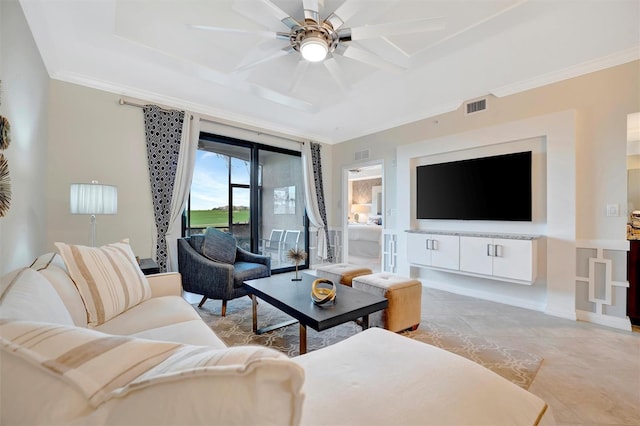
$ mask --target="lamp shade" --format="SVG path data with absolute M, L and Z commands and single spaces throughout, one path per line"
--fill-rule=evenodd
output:
M 73 214 L 117 214 L 117 187 L 109 185 L 104 185 L 96 183 L 77 183 L 71 184 L 70 191 L 70 212 Z

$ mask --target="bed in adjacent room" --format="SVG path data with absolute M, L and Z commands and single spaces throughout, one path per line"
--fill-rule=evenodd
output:
M 382 226 L 375 224 L 365 224 L 353 223 L 348 225 L 348 262 L 358 264 L 368 263 L 379 264 L 380 262 L 382 239 Z

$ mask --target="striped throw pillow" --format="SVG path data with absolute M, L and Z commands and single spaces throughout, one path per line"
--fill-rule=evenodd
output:
M 130 337 L 109 335 L 85 328 L 30 321 L 10 320 L 0 320 L 0 329 L 3 350 L 8 351 L 56 375 L 78 389 L 92 405 L 96 406 L 108 399 L 108 394 L 118 388 L 125 386 L 137 377 L 170 356 L 181 344 L 166 342 L 151 342 Z
M 129 244 L 129 240 L 125 239 L 120 242 L 106 245 L 101 247 L 90 247 L 57 242 L 55 244 L 64 260 L 70 276 L 76 285 L 85 305 L 88 317 L 88 325 L 92 327 L 100 325 L 152 296 L 147 279 L 139 267 Z
M 112 335 L 85 328 L 30 321 L 10 320 L 0 320 L 0 341 L 2 350 L 12 353 L 39 368 L 44 369 L 79 390 L 94 408 L 115 397 L 121 397 L 135 390 L 141 390 L 160 383 L 179 382 L 194 377 L 210 376 L 226 380 L 234 376 L 255 392 L 265 392 L 261 387 L 261 381 L 270 382 L 275 377 L 276 386 L 300 401 L 304 372 L 299 366 L 283 354 L 271 348 L 256 346 L 244 346 L 222 349 Z M 274 398 L 273 389 L 267 389 L 267 393 Z M 213 385 L 212 392 L 221 391 Z M 206 397 L 209 405 L 214 403 Z

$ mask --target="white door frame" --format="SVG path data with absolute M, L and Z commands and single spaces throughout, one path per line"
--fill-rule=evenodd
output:
M 382 229 L 384 230 L 386 226 L 386 198 L 385 194 L 386 190 L 384 159 L 374 160 L 364 162 L 353 163 L 343 166 L 342 171 L 342 184 L 341 205 L 343 206 L 342 223 L 342 262 L 347 263 L 348 259 L 348 217 L 350 213 L 348 210 L 349 203 L 348 196 L 349 170 L 362 167 L 380 166 L 381 170 L 382 190 L 382 205 L 381 209 L 382 215 Z M 384 260 L 382 254 L 380 257 L 380 266 L 382 269 L 382 264 Z M 381 254 L 383 242 L 381 242 Z

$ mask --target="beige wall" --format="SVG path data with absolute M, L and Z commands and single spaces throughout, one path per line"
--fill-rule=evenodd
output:
M 11 146 L 3 153 L 8 160 L 12 185 L 12 196 L 11 207 L 8 213 L 0 219 L 0 274 L 30 263 L 37 255 L 42 253 L 46 246 L 46 223 L 47 207 L 46 198 L 47 122 L 48 118 L 47 99 L 49 80 L 48 75 L 27 25 L 18 1 L 8 0 L 0 2 L 0 78 L 2 82 L 2 89 L 0 93 L 0 114 L 8 119 L 11 125 Z
M 71 183 L 96 181 L 118 187 L 118 214 L 97 216 L 96 244 L 101 245 L 129 237 L 134 253 L 143 258 L 153 256 L 155 230 L 148 172 L 144 126 L 142 108 L 118 105 L 119 95 L 52 80 L 50 94 L 49 154 L 47 164 L 47 249 L 53 250 L 55 241 L 83 244 L 90 244 L 90 217 L 85 215 L 70 215 L 69 210 L 69 187 Z
M 566 110 L 575 110 L 577 119 L 576 131 L 577 139 L 576 201 L 577 205 L 576 234 L 578 239 L 620 240 L 625 238 L 625 216 L 623 211 L 619 217 L 612 218 L 604 216 L 606 204 L 619 204 L 622 210 L 626 204 L 626 126 L 627 114 L 640 110 L 640 61 L 630 63 L 502 98 L 489 97 L 487 110 L 467 117 L 462 108 L 452 112 L 338 144 L 333 147 L 333 194 L 339 194 L 341 190 L 340 177 L 343 169 L 359 164 L 352 160 L 355 152 L 370 149 L 370 160 L 382 159 L 385 163 L 385 182 L 386 204 L 388 228 L 394 228 L 396 223 L 395 217 L 402 206 L 397 206 L 395 198 L 396 178 L 396 147 L 403 145 L 423 141 Z M 330 207 L 332 224 L 340 224 L 342 213 L 339 203 L 334 202 Z

